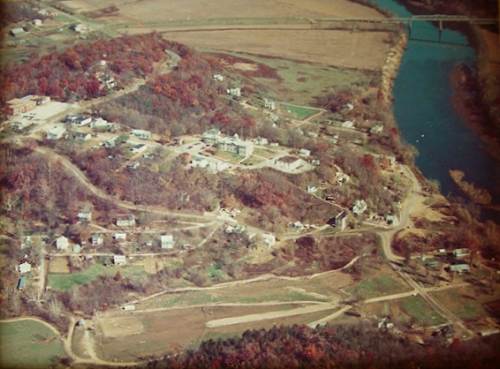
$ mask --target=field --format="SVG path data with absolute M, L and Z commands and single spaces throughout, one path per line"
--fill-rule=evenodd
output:
M 116 5 L 120 10 L 121 18 L 130 21 L 142 21 L 147 20 L 155 22 L 196 19 L 223 18 L 264 17 L 304 17 L 337 16 L 370 17 L 381 17 L 380 13 L 370 8 L 345 0 L 310 0 L 306 2 L 299 0 L 269 0 L 254 0 L 251 7 L 246 0 L 211 0 L 207 1 L 187 0 L 173 0 L 169 1 L 157 0 L 140 0 L 136 1 L 120 0 L 81 0 L 67 2 L 74 6 L 86 11 L 98 9 L 112 5 Z
M 340 272 L 333 272 L 324 274 L 312 279 L 284 280 L 279 279 L 232 285 L 223 288 L 200 291 L 194 291 L 164 294 L 151 299 L 145 300 L 137 305 L 137 309 L 166 308 L 176 306 L 176 307 L 203 304 L 228 303 L 247 303 L 305 301 L 316 301 L 320 302 L 331 301 L 337 301 L 341 298 L 338 294 L 339 289 L 351 285 L 352 281 L 350 275 Z
M 0 322 L 0 367 L 5 368 L 44 368 L 49 366 L 56 357 L 62 357 L 66 356 L 60 340 L 53 331 L 43 324 L 36 321 L 27 319 L 13 322 Z
M 225 335 L 242 333 L 245 329 L 270 327 L 274 324 L 281 324 L 308 323 L 319 319 L 332 313 L 334 309 L 327 306 L 320 308 L 313 306 L 312 312 L 301 315 L 294 315 L 294 309 L 303 309 L 302 305 L 287 304 L 276 306 L 242 306 L 191 308 L 129 314 L 125 313 L 106 314 L 98 317 L 98 332 L 97 339 L 99 355 L 104 358 L 111 359 L 116 356 L 123 360 L 132 360 L 148 355 L 159 355 L 196 345 L 203 339 Z M 250 321 L 246 323 L 221 326 L 213 329 L 206 326 L 208 321 L 215 321 L 223 318 L 258 315 L 270 312 L 278 312 L 269 315 L 269 319 L 264 320 Z M 271 318 L 272 315 L 284 317 Z M 319 309 L 323 311 L 314 311 Z
M 412 296 L 405 298 L 398 301 L 400 305 L 402 310 L 410 317 L 420 324 L 424 326 L 431 326 L 443 324 L 447 321 L 436 312 L 425 301 L 422 297 L 418 296 Z
M 122 276 L 134 279 L 139 279 L 145 276 L 145 272 L 144 267 L 140 266 L 129 265 L 124 267 L 112 266 L 107 267 L 100 264 L 95 264 L 82 271 L 69 274 L 56 274 L 52 273 L 48 275 L 48 286 L 53 289 L 65 291 L 69 290 L 75 286 L 85 284 L 90 282 L 102 275 L 114 275 L 119 271 Z
M 319 64 L 368 70 L 379 70 L 384 63 L 389 46 L 385 41 L 389 33 L 381 32 L 360 32 L 320 30 L 225 30 L 223 31 L 177 32 L 166 32 L 164 37 L 198 48 L 212 49 L 222 51 L 230 51 L 282 58 Z

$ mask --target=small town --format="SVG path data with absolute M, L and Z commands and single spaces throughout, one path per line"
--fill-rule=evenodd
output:
M 123 367 L 128 368 L 263 368 L 352 367 L 395 368 L 402 363 L 421 368 L 462 367 L 472 369 L 474 356 L 485 355 L 478 368 L 488 368 L 497 354 L 494 349 L 500 335 L 500 277 L 498 224 L 492 214 L 497 205 L 495 190 L 453 184 L 429 175 L 418 146 L 404 134 L 395 97 L 403 55 L 414 44 L 404 25 L 374 21 L 393 19 L 383 7 L 347 0 L 309 4 L 288 0 L 289 17 L 275 0 L 253 16 L 240 1 L 224 1 L 221 16 L 205 18 L 199 5 L 139 0 L 143 7 L 123 2 L 9 0 L 2 26 L 6 38 L 1 50 L 9 60 L 1 65 L 0 181 L 2 185 L 0 229 L 2 271 L 0 337 L 2 342 L 0 367 L 75 368 Z M 372 56 L 338 56 L 339 46 L 319 52 L 327 33 L 338 46 L 346 39 L 379 50 Z M 347 29 L 331 16 L 350 20 L 368 19 L 378 25 L 367 29 L 362 21 Z M 470 193 L 488 194 L 489 204 L 479 204 Z M 297 46 L 273 39 L 278 36 L 296 38 Z M 313 42 L 318 53 L 296 50 Z M 424 142 L 430 135 L 426 131 L 417 137 Z M 206 11 L 215 11 L 211 0 Z

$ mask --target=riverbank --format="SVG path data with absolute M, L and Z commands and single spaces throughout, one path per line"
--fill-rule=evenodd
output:
M 395 80 L 398 74 L 402 59 L 408 42 L 408 38 L 405 32 L 401 32 L 398 36 L 398 38 L 394 45 L 389 51 L 384 65 L 382 68 L 382 77 L 380 91 L 382 101 L 387 104 L 391 104 L 393 100 L 393 89 Z
M 481 85 L 479 82 L 477 71 L 463 64 L 460 64 L 455 66 L 450 74 L 450 81 L 453 91 L 452 102 L 456 111 L 481 139 L 485 144 L 486 149 L 496 160 L 500 161 L 500 146 L 499 135 L 496 133 L 497 129 L 488 124 L 489 116 L 484 102 L 481 98 Z

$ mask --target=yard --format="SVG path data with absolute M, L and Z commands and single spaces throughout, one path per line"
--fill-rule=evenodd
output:
M 46 368 L 58 357 L 62 358 L 66 356 L 61 342 L 57 335 L 53 331 L 43 324 L 34 320 L 28 319 L 12 322 L 0 322 L 0 368 Z
M 123 276 L 135 280 L 143 278 L 146 274 L 143 266 L 135 265 L 129 265 L 121 267 L 117 266 L 106 266 L 99 264 L 95 264 L 82 271 L 68 274 L 52 273 L 48 274 L 48 287 L 58 290 L 65 291 L 69 290 L 75 286 L 82 285 L 90 282 L 102 275 L 113 275 L 119 272 Z

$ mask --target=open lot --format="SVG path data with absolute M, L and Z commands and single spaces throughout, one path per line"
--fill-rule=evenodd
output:
M 320 30 L 226 30 L 224 31 L 185 32 L 166 32 L 164 37 L 198 48 L 208 48 L 223 51 L 232 51 L 290 59 L 300 61 L 351 68 L 373 70 L 380 70 L 384 63 L 390 45 L 384 42 L 389 35 L 384 32 L 360 32 Z
M 55 257 L 50 260 L 49 267 L 49 273 L 54 273 L 61 274 L 70 273 L 69 263 L 67 257 Z
M 12 322 L 0 322 L 0 367 L 5 368 L 47 368 L 56 357 L 66 357 L 61 341 L 55 333 L 45 325 L 35 320 L 26 319 Z

